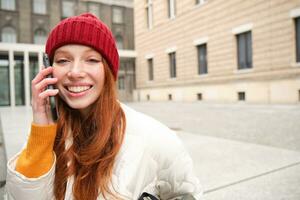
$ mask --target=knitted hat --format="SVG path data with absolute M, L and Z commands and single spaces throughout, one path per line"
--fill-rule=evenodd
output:
M 119 57 L 115 41 L 112 33 L 108 27 L 100 20 L 95 16 L 89 13 L 85 13 L 80 15 L 67 18 L 63 20 L 58 24 L 54 28 L 51 32 L 47 40 L 46 46 L 45 50 L 49 57 L 50 61 L 53 61 L 54 54 L 55 50 L 62 46 L 69 44 L 80 44 L 92 47 L 94 49 L 100 53 L 104 57 L 108 64 L 116 81 L 119 65 Z

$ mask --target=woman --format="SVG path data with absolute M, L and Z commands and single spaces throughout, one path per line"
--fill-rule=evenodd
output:
M 30 133 L 26 147 L 8 162 L 7 190 L 9 198 L 17 200 L 47 200 L 54 199 L 58 200 L 69 199 L 81 200 L 110 199 L 136 199 L 146 194 L 161 199 L 172 199 L 190 193 L 198 200 L 201 195 L 198 180 L 193 173 L 191 159 L 174 133 L 162 124 L 147 116 L 137 112 L 119 102 L 116 96 L 115 81 L 117 77 L 119 58 L 113 35 L 106 25 L 93 15 L 89 14 L 83 14 L 62 20 L 51 32 L 47 40 L 46 49 L 53 67 L 42 69 L 32 81 L 32 100 L 33 120 Z M 49 96 L 56 96 L 59 115 L 58 122 L 54 122 L 49 113 Z M 51 84 L 55 85 L 55 89 L 45 89 Z M 48 78 L 52 73 L 54 78 Z

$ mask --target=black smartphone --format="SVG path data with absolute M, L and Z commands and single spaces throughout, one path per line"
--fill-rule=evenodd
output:
M 58 116 L 58 114 L 56 106 L 56 100 L 54 96 L 50 96 L 50 105 L 52 118 L 55 122 L 57 120 Z M 43 55 L 43 63 L 46 68 L 49 67 L 51 67 L 50 64 L 49 58 L 47 54 L 45 52 Z M 48 85 L 48 89 L 54 89 L 54 86 L 52 85 Z M 49 75 L 48 78 L 52 78 L 52 75 Z

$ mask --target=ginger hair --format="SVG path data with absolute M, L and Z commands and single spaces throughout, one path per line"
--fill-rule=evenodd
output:
M 117 99 L 117 93 L 114 78 L 107 63 L 103 60 L 105 76 L 104 84 L 99 97 L 93 104 L 92 111 L 84 118 L 80 115 L 79 111 L 71 108 L 59 97 L 57 97 L 59 116 L 57 124 L 57 134 L 55 139 L 54 150 L 57 156 L 54 184 L 54 195 L 57 200 L 63 200 L 65 197 L 66 188 L 68 177 L 74 175 L 73 193 L 75 200 L 96 200 L 100 194 L 106 199 L 109 195 L 117 199 L 117 193 L 113 188 L 111 180 L 114 165 L 116 157 L 121 147 L 124 136 L 126 124 L 125 115 Z M 72 142 L 70 146 L 66 148 L 66 142 L 71 138 Z

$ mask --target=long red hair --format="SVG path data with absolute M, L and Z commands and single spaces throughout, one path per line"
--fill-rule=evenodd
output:
M 98 100 L 93 105 L 92 111 L 84 118 L 80 115 L 79 111 L 71 108 L 58 96 L 58 102 L 59 118 L 57 124 L 57 133 L 54 146 L 54 150 L 57 158 L 54 185 L 54 193 L 56 200 L 63 200 L 65 196 L 67 181 L 68 177 L 74 175 L 73 193 L 75 200 L 96 200 L 99 195 L 103 195 L 105 199 L 109 196 L 117 197 L 117 193 L 113 189 L 111 182 L 112 173 L 116 157 L 121 147 L 124 135 L 126 124 L 125 115 L 117 99 L 117 95 L 115 81 L 111 72 L 107 64 L 104 59 L 105 82 Z M 66 147 L 66 141 L 72 139 L 71 145 Z

